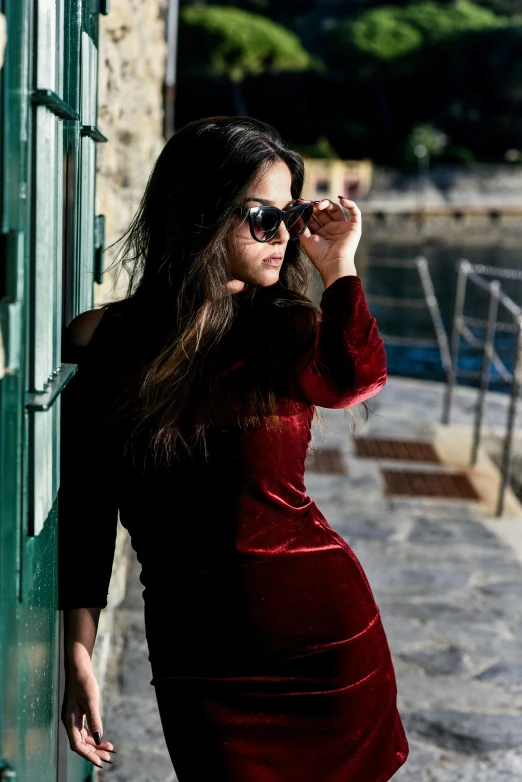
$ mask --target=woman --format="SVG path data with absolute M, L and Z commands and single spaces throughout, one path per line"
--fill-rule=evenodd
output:
M 126 235 L 124 262 L 131 274 L 128 298 L 78 316 L 67 329 L 64 355 L 80 365 L 62 400 L 62 473 L 60 491 L 60 607 L 64 609 L 67 684 L 62 715 L 72 749 L 99 767 L 110 760 L 114 745 L 102 738 L 98 687 L 90 664 L 100 610 L 105 606 L 112 564 L 118 511 L 142 566 L 147 640 L 155 690 L 167 745 L 179 782 L 386 782 L 405 761 L 409 750 L 396 705 L 396 678 L 377 606 L 362 567 L 348 545 L 331 528 L 305 489 L 302 476 L 315 406 L 346 409 L 376 394 L 386 381 L 386 356 L 374 318 L 370 315 L 353 259 L 361 234 L 361 213 L 351 200 L 313 202 L 302 200 L 303 162 L 271 126 L 247 117 L 212 117 L 188 124 L 169 140 L 156 163 L 137 214 Z M 315 266 L 325 287 L 319 309 L 305 296 Z

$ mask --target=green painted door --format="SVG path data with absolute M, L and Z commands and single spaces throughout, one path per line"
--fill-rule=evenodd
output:
M 78 313 L 91 307 L 96 260 L 94 203 L 96 143 L 104 139 L 96 128 L 98 14 L 101 0 L 0 0 L 0 10 L 6 15 L 8 39 L 4 66 L 0 72 L 0 213 L 1 217 L 0 266 L 0 780 L 10 778 L 25 782 L 86 782 L 93 768 L 67 749 L 59 719 L 60 691 L 60 623 L 57 608 L 56 500 L 59 483 L 60 393 L 75 369 L 61 364 L 60 348 L 62 328 Z

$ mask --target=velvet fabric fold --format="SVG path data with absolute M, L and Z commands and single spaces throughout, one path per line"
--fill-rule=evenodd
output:
M 379 610 L 361 564 L 348 544 L 333 530 L 305 488 L 304 467 L 315 406 L 343 409 L 374 396 L 386 382 L 386 353 L 375 320 L 369 312 L 360 277 L 347 274 L 323 291 L 319 327 L 303 354 L 296 357 L 289 392 L 280 402 L 283 430 L 239 428 L 230 413 L 240 411 L 243 372 L 248 365 L 257 311 L 246 293 L 235 294 L 239 312 L 215 369 L 229 400 L 222 407 L 222 419 L 209 434 L 210 459 L 184 459 L 165 470 L 142 472 L 139 465 L 123 460 L 114 445 L 104 448 L 99 413 L 121 384 L 128 356 L 114 346 L 121 323 L 105 314 L 88 348 L 69 349 L 69 360 L 77 360 L 81 368 L 64 393 L 60 501 L 60 607 L 106 605 L 118 509 L 141 563 L 149 659 L 167 744 L 179 782 L 386 782 L 406 760 L 409 748 L 397 708 L 394 669 Z

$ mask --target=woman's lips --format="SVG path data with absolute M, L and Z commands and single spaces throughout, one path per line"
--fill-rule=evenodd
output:
M 283 258 L 282 256 L 271 256 L 271 257 L 264 259 L 263 260 L 264 263 L 274 266 L 278 266 L 282 264 Z

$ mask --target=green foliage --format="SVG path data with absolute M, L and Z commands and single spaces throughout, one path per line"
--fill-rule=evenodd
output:
M 338 53 L 356 50 L 379 60 L 390 61 L 420 49 L 425 45 L 437 43 L 467 31 L 498 27 L 505 25 L 505 20 L 497 16 L 491 11 L 467 0 L 458 0 L 454 4 L 443 5 L 430 0 L 406 6 L 381 6 L 365 11 L 354 18 L 345 19 L 339 25 L 335 34 Z
M 320 136 L 315 143 L 309 144 L 293 145 L 293 149 L 303 156 L 313 158 L 329 159 L 338 157 L 338 154 L 331 144 L 328 138 L 324 136 Z
M 421 146 L 425 148 L 431 157 L 437 157 L 441 155 L 447 144 L 448 140 L 446 135 L 431 124 L 426 123 L 424 124 L 416 125 L 412 130 L 407 140 L 407 150 L 410 160 L 415 159 L 415 148 Z
M 460 0 L 447 6 L 432 2 L 414 4 L 405 8 L 407 20 L 421 31 L 425 41 L 429 43 L 436 43 L 464 32 L 501 27 L 505 24 L 505 20 L 488 9 L 467 0 Z
M 278 24 L 260 15 L 229 6 L 189 6 L 181 9 L 179 38 L 180 44 L 179 58 L 183 66 L 206 71 L 213 75 L 225 75 L 239 83 L 247 76 L 268 72 L 297 71 L 320 67 L 319 62 L 305 50 L 296 34 Z
M 472 151 L 468 147 L 462 146 L 449 146 L 445 154 L 445 159 L 447 163 L 467 164 L 475 162 L 476 158 Z
M 437 160 L 465 165 L 475 160 L 498 162 L 507 160 L 521 167 L 522 109 L 522 16 L 522 0 L 390 0 L 344 0 L 235 0 L 232 7 L 212 6 L 213 0 L 206 0 L 206 7 L 189 5 L 196 0 L 182 0 L 177 113 L 180 124 L 200 116 L 223 113 L 250 114 L 275 125 L 294 148 L 306 156 L 353 158 L 372 157 L 378 164 L 401 165 L 412 162 L 413 148 L 421 142 Z M 448 143 L 437 152 L 437 132 L 447 133 Z M 328 65 L 320 71 L 311 53 L 321 56 Z M 261 15 L 286 25 L 281 27 Z M 291 31 L 301 35 L 301 43 Z M 236 79 L 231 90 L 230 79 Z
M 421 47 L 423 43 L 423 34 L 404 17 L 403 9 L 395 6 L 373 8 L 352 21 L 348 20 L 340 25 L 338 31 L 341 48 L 347 47 L 370 55 L 381 60 L 391 60 L 401 56 Z

